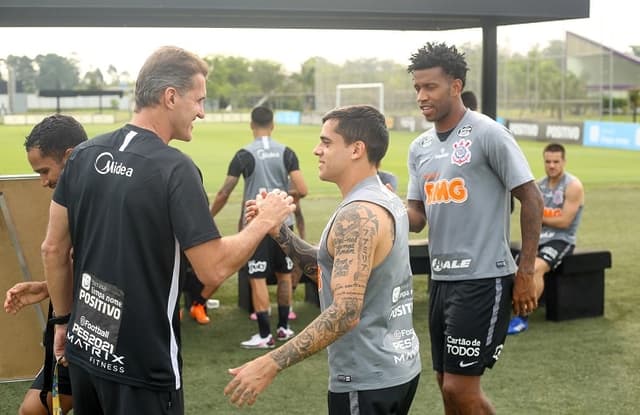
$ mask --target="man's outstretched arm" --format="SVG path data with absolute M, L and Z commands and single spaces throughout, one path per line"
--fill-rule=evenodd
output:
M 379 242 L 380 218 L 380 208 L 367 203 L 354 202 L 346 207 L 337 215 L 329 235 L 329 250 L 333 255 L 334 260 L 331 278 L 331 288 L 333 295 L 333 303 L 328 307 L 298 335 L 281 347 L 238 368 L 230 369 L 230 373 L 235 376 L 225 389 L 225 394 L 230 396 L 231 402 L 239 406 L 246 404 L 253 404 L 261 392 L 266 389 L 280 371 L 301 361 L 325 348 L 358 325 L 368 282 Z
M 285 254 L 290 257 L 292 261 L 300 267 L 305 275 L 306 275 L 317 283 L 317 260 L 318 248 L 310 244 L 299 237 L 290 229 L 286 225 L 282 225 L 277 236 L 273 237 L 275 241 L 279 244 Z
M 15 314 L 20 311 L 23 307 L 38 303 L 49 297 L 49 295 L 46 281 L 29 281 L 16 284 L 8 290 L 7 289 L 4 305 L 5 312 L 12 314 Z
M 234 235 L 214 239 L 183 250 L 198 278 L 204 284 L 215 290 L 229 277 L 241 268 L 253 254 L 256 248 L 272 229 L 276 229 L 293 211 L 295 207 L 290 196 L 285 192 L 278 191 L 269 193 L 266 198 L 258 215 L 240 232 Z

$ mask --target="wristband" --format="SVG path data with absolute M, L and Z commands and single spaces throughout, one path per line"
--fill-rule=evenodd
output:
M 68 324 L 68 323 L 70 319 L 70 313 L 62 316 L 55 316 L 55 313 L 51 319 L 49 319 L 49 323 L 53 325 L 61 325 Z

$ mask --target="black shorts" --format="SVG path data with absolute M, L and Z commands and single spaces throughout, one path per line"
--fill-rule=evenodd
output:
M 481 376 L 485 369 L 493 366 L 498 359 L 504 344 L 511 315 L 513 275 L 503 277 L 450 282 L 432 280 L 430 290 L 430 305 L 429 317 L 433 368 L 436 372 L 475 376 Z
M 328 392 L 328 415 L 385 415 L 389 414 L 400 415 L 408 414 L 411 405 L 417 389 L 420 375 L 417 376 L 407 383 L 387 388 L 381 389 L 338 393 Z
M 68 368 L 60 365 L 58 371 L 58 393 L 66 395 L 72 395 L 72 391 L 71 382 L 69 376 Z M 30 389 L 43 390 L 44 386 L 45 375 L 43 366 L 38 373 L 31 386 Z M 53 371 L 45 376 L 53 377 Z M 47 393 L 51 392 L 51 388 L 49 386 L 47 389 Z M 52 370 L 55 365 L 52 367 Z
M 69 368 L 75 393 L 73 397 L 74 413 L 81 414 L 104 415 L 184 415 L 184 407 L 183 390 L 155 390 L 137 387 L 114 382 L 91 374 L 77 365 L 70 364 Z
M 565 241 L 559 240 L 552 240 L 540 245 L 539 244 L 537 256 L 545 261 L 549 266 L 551 270 L 555 269 L 561 264 L 564 257 L 572 253 L 575 247 L 575 246 Z
M 195 301 L 199 302 L 204 300 L 201 295 L 204 285 L 198 278 L 190 263 L 187 260 L 184 275 L 184 279 L 182 289 L 183 294 L 184 292 L 184 307 L 189 308 L 192 304 Z
M 239 273 L 241 273 L 249 278 L 265 278 L 275 273 L 290 273 L 293 269 L 293 263 L 289 257 L 285 255 L 278 243 L 274 241 L 271 237 L 267 236 L 259 245 L 253 255 L 245 265 L 240 269 Z

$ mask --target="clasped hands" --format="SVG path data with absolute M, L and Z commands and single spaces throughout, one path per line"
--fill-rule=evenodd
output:
M 295 212 L 296 206 L 293 202 L 293 197 L 287 194 L 287 192 L 277 189 L 268 192 L 262 188 L 254 199 L 245 201 L 245 222 L 248 224 L 253 220 L 261 213 L 271 218 L 278 218 L 277 222 L 268 233 L 272 236 L 277 236 L 281 225 L 291 213 Z M 286 210 L 282 216 L 281 206 L 283 200 L 286 205 Z

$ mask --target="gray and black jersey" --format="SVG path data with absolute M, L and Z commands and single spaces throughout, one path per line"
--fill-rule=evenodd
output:
M 67 209 L 70 234 L 73 246 L 73 306 L 67 334 L 66 357 L 89 373 L 119 383 L 155 390 L 176 390 L 181 388 L 180 324 L 177 303 L 180 292 L 180 271 L 184 269 L 181 251 L 221 236 L 210 215 L 206 194 L 198 171 L 192 160 L 175 148 L 168 146 L 153 132 L 127 124 L 121 129 L 97 137 L 77 146 L 67 162 L 52 199 Z
M 420 201 L 424 203 L 429 230 L 428 234 L 431 265 L 431 279 L 451 281 L 498 277 L 515 273 L 516 267 L 509 248 L 510 228 L 510 191 L 516 187 L 534 180 L 526 159 L 509 130 L 483 114 L 467 110 L 455 128 L 440 137 L 435 128 L 427 131 L 414 140 L 410 146 L 408 158 L 409 182 L 407 199 Z
M 262 187 L 268 191 L 279 189 L 285 191 L 289 191 L 289 172 L 299 170 L 298 158 L 293 150 L 277 142 L 270 137 L 259 137 L 236 153 L 229 166 L 227 175 L 235 177 L 242 175 L 245 181 L 242 207 L 246 200 L 254 199 Z M 288 226 L 293 226 L 293 214 L 284 222 Z M 244 210 L 241 218 L 244 224 Z
M 323 311 L 333 303 L 331 284 L 334 258 L 330 256 L 327 247 L 328 234 L 339 211 L 347 205 L 356 201 L 363 201 L 381 206 L 392 215 L 395 223 L 395 238 L 392 249 L 383 262 L 373 269 L 369 278 L 359 324 L 328 347 L 329 372 L 329 391 L 336 393 L 386 388 L 406 383 L 420 373 L 419 341 L 413 329 L 413 291 L 408 246 L 408 220 L 406 210 L 401 200 L 383 185 L 377 176 L 371 176 L 357 184 L 341 203 L 327 225 L 321 237 L 318 252 L 320 303 Z
M 559 216 L 562 212 L 565 199 L 566 188 L 572 181 L 576 180 L 575 176 L 565 172 L 554 189 L 550 187 L 548 177 L 545 177 L 537 182 L 541 191 L 544 202 L 544 217 L 552 217 Z M 539 243 L 541 245 L 553 240 L 560 240 L 568 243 L 572 245 L 576 245 L 576 237 L 577 229 L 581 220 L 583 205 L 581 205 L 578 210 L 572 222 L 568 228 L 559 228 L 543 225 Z

